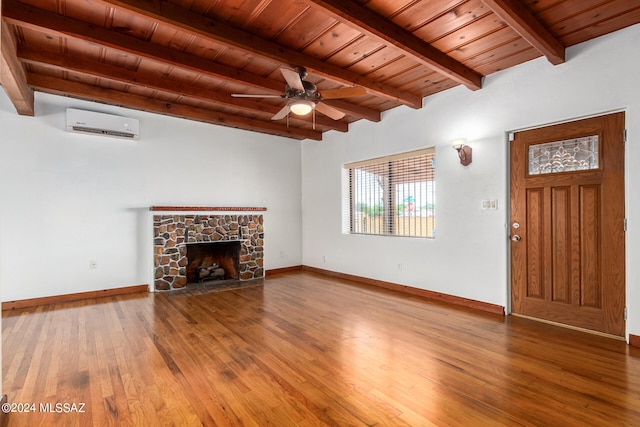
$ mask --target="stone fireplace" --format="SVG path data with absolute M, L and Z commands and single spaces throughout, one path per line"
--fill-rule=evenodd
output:
M 263 215 L 224 215 L 208 214 L 170 215 L 153 215 L 154 241 L 154 283 L 156 291 L 183 288 L 189 282 L 199 282 L 206 280 L 234 279 L 243 281 L 262 278 L 264 274 L 263 262 L 264 256 L 264 236 Z M 208 276 L 204 270 L 210 271 L 212 277 Z

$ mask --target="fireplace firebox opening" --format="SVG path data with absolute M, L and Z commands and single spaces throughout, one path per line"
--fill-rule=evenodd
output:
M 187 283 L 198 283 L 216 280 L 239 280 L 239 262 L 241 246 L 239 241 L 220 241 L 212 243 L 194 243 L 186 245 L 188 263 L 186 267 L 186 271 Z

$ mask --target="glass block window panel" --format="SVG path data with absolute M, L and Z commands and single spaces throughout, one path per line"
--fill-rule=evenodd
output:
M 529 175 L 534 175 L 596 169 L 599 167 L 599 159 L 598 150 L 599 146 L 598 135 L 554 142 L 533 145 L 529 147 L 528 157 L 529 163 Z

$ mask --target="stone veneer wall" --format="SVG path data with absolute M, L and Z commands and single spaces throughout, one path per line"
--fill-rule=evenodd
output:
M 241 244 L 239 267 L 240 280 L 250 280 L 264 277 L 263 261 L 264 257 L 264 236 L 263 215 L 154 215 L 154 242 L 155 290 L 165 290 L 181 288 L 187 284 L 186 272 L 187 260 L 187 243 L 192 243 L 239 240 Z

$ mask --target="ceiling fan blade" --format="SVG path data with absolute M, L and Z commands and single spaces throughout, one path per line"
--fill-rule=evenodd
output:
M 319 112 L 329 117 L 334 120 L 338 120 L 342 119 L 346 114 L 335 108 L 321 102 L 317 103 L 315 109 Z
M 273 116 L 272 115 L 271 120 L 279 120 L 285 118 L 288 114 L 290 110 L 289 105 L 287 105 L 284 107 Z
M 305 91 L 304 85 L 299 73 L 297 71 L 286 68 L 281 68 L 280 70 L 282 74 L 290 88 L 294 89 L 298 91 Z
M 230 96 L 237 98 L 284 98 L 284 96 L 282 95 L 266 94 L 240 94 L 234 93 Z
M 366 90 L 362 87 L 345 87 L 343 88 L 333 89 L 322 91 L 320 93 L 321 98 L 326 99 L 351 98 L 366 96 Z

